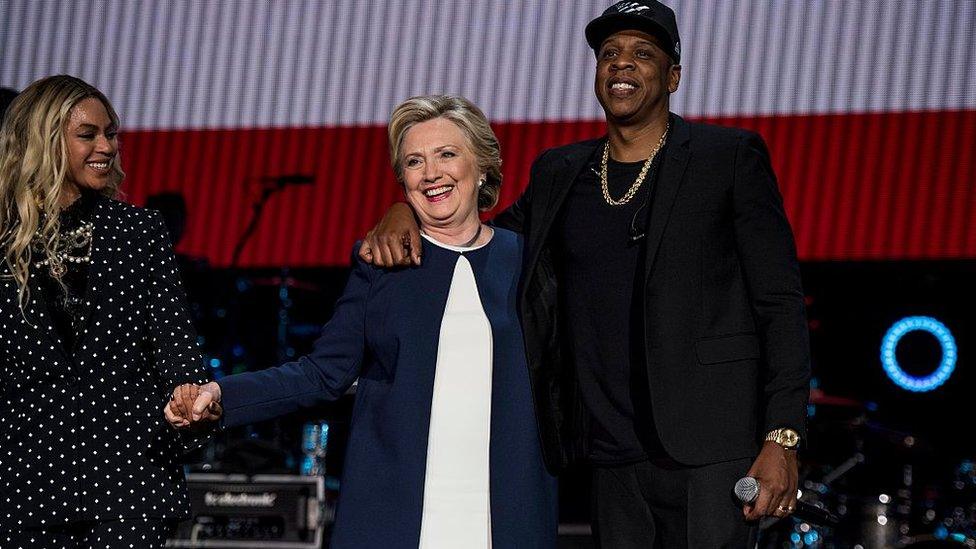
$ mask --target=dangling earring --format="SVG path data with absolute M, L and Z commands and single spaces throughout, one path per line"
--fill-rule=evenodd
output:
M 480 188 L 484 185 L 486 178 L 487 177 L 483 176 L 479 179 L 478 186 Z

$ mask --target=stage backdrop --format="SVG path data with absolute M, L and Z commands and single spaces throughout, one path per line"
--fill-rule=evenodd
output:
M 432 93 L 462 94 L 482 106 L 502 142 L 504 163 L 503 207 L 524 189 L 531 160 L 543 149 L 603 133 L 602 112 L 592 93 L 594 57 L 583 39 L 584 24 L 609 5 L 609 1 L 354 0 L 105 0 L 73 1 L 0 0 L 0 85 L 21 89 L 38 77 L 60 72 L 78 75 L 104 90 L 120 112 L 127 199 L 141 205 L 150 194 L 172 190 L 185 195 L 191 217 L 181 251 L 226 266 L 262 189 L 284 175 L 312 175 L 312 184 L 286 186 L 271 198 L 240 263 L 245 266 L 347 265 L 350 247 L 400 194 L 388 165 L 385 122 L 394 105 L 409 96 Z M 976 3 L 969 0 L 904 2 L 883 0 L 675 0 L 683 47 L 683 77 L 672 108 L 687 118 L 752 128 L 767 139 L 803 260 L 976 258 L 976 32 Z

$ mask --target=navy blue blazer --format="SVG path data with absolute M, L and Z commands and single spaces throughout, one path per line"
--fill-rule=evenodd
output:
M 416 548 L 420 537 L 430 413 L 441 321 L 459 252 L 427 245 L 422 266 L 394 271 L 380 270 L 357 259 L 358 242 L 352 254 L 354 267 L 336 310 L 308 355 L 275 368 L 221 378 L 225 427 L 255 422 L 338 398 L 359 379 L 332 542 L 332 548 Z M 521 236 L 504 229 L 497 229 L 487 246 L 464 253 L 474 272 L 482 304 L 493 331 L 493 362 L 490 439 L 490 502 L 493 547 L 555 547 L 557 523 L 556 481 L 545 469 L 531 393 L 523 340 L 516 305 L 522 250 Z

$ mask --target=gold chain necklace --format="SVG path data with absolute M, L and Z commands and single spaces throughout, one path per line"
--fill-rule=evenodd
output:
M 654 159 L 663 146 L 669 132 L 670 124 L 669 122 L 665 130 L 650 155 L 645 162 L 637 178 L 621 199 L 615 200 L 609 195 L 608 177 L 609 139 L 606 144 L 602 156 L 600 177 L 603 197 L 608 204 L 612 206 L 618 206 L 627 204 L 634 196 L 642 184 Z

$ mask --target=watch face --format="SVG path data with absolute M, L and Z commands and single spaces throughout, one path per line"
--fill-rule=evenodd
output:
M 780 443 L 785 446 L 791 448 L 797 446 L 799 442 L 799 435 L 795 431 L 788 429 L 783 429 L 780 434 Z

